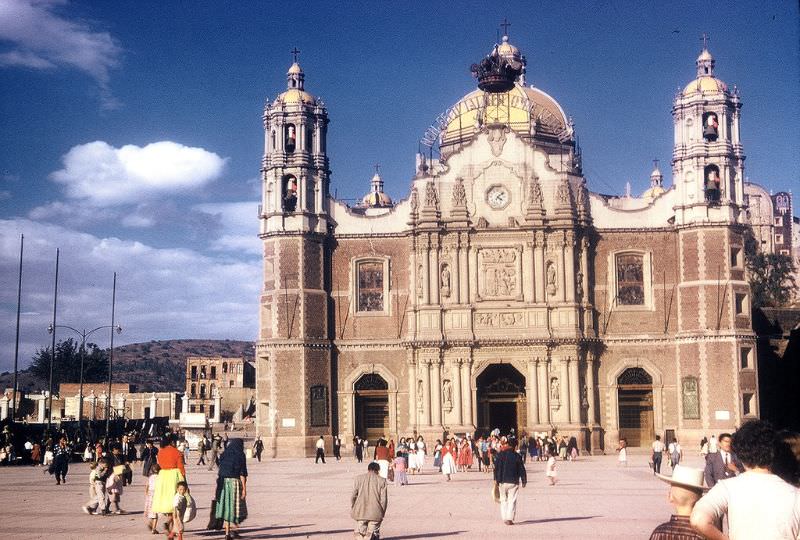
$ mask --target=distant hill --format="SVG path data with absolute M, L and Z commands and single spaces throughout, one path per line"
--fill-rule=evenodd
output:
M 226 340 L 183 339 L 179 340 L 152 341 L 114 347 L 113 380 L 117 382 L 134 384 L 139 392 L 162 391 L 175 391 L 182 392 L 185 388 L 185 376 L 186 356 L 209 356 L 242 357 L 253 360 L 254 355 L 253 342 Z M 20 390 L 34 391 L 47 390 L 48 381 L 39 379 L 22 369 L 19 373 L 18 382 Z M 13 383 L 13 372 L 0 373 L 0 388 L 10 388 Z

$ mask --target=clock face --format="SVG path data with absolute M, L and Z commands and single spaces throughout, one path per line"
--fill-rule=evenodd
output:
M 510 195 L 507 189 L 502 186 L 494 186 L 487 191 L 487 201 L 490 207 L 494 209 L 501 209 L 507 206 L 510 200 Z

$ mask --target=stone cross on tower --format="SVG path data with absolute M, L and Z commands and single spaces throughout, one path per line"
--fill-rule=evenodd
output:
M 702 35 L 701 39 L 703 42 L 703 50 L 707 50 L 707 44 L 710 38 L 709 38 L 708 34 L 704 32 Z
M 507 17 L 506 19 L 505 17 L 503 23 L 500 24 L 501 27 L 503 27 L 503 34 L 507 36 L 508 34 L 508 29 L 511 25 L 512 24 L 507 21 Z
M 295 47 L 289 52 L 293 55 L 293 62 L 296 63 L 297 63 L 298 59 L 298 57 L 301 51 Z

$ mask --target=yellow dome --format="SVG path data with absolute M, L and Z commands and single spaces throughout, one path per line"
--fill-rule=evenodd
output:
M 393 206 L 392 200 L 386 193 L 380 192 L 372 192 L 362 197 L 362 206 L 370 208 L 378 207 L 377 208 L 389 207 Z
M 661 185 L 653 186 L 644 192 L 642 196 L 643 198 L 647 198 L 654 199 L 666 192 L 666 191 Z
M 683 90 L 683 95 L 686 96 L 697 93 L 706 94 L 727 93 L 728 89 L 726 84 L 715 77 L 709 76 L 702 76 L 689 83 Z
M 538 89 L 524 86 L 517 83 L 510 91 L 499 93 L 489 93 L 482 90 L 475 90 L 464 97 L 451 108 L 441 135 L 441 146 L 463 142 L 474 135 L 481 125 L 504 124 L 521 135 L 531 136 L 531 126 L 535 123 L 535 131 L 545 135 L 558 136 L 567 130 L 569 122 L 562 108 L 551 96 Z
M 274 104 L 282 103 L 287 105 L 303 103 L 301 104 L 316 105 L 316 98 L 311 94 L 303 90 L 295 89 L 290 89 L 277 96 Z

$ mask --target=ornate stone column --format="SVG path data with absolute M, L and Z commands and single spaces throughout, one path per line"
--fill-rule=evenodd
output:
M 460 288 L 459 303 L 464 304 L 469 303 L 470 277 L 470 267 L 468 255 L 469 246 L 467 240 L 468 236 L 464 235 L 464 241 L 460 251 L 460 256 L 461 260 L 460 267 L 460 277 L 461 283 Z
M 422 370 L 423 390 L 423 424 L 426 426 L 431 426 L 431 391 L 430 368 L 430 359 L 424 359 L 419 363 Z
M 575 235 L 574 231 L 565 231 L 564 248 L 564 258 L 565 264 L 564 268 L 565 280 L 565 300 L 568 302 L 575 302 L 575 278 L 574 259 Z
M 572 416 L 571 409 L 571 397 L 570 395 L 571 385 L 569 381 L 568 358 L 559 358 L 560 376 L 560 402 L 565 411 L 564 418 L 568 421 L 570 421 Z
M 532 358 L 527 360 L 527 375 L 526 379 L 527 387 L 527 404 L 528 426 L 539 424 L 539 393 L 537 372 L 538 358 Z
M 407 358 L 408 384 L 408 405 L 409 409 L 408 418 L 409 431 L 413 431 L 416 427 L 417 423 L 417 415 L 418 405 L 416 402 L 417 382 L 416 371 L 416 363 L 413 358 Z
M 565 280 L 565 256 L 566 240 L 564 231 L 560 231 L 556 233 L 555 240 L 560 243 L 560 249 L 558 249 L 558 268 L 557 274 L 558 288 L 556 296 L 559 302 L 566 302 Z
M 475 425 L 475 421 L 473 415 L 473 397 L 474 393 L 471 384 L 471 359 L 462 359 L 462 365 L 460 370 L 461 374 L 461 383 L 462 401 L 461 405 L 462 411 L 462 421 L 464 425 Z
M 545 302 L 545 282 L 544 251 L 545 235 L 543 231 L 536 231 L 535 237 L 536 239 L 534 249 L 534 276 L 535 298 L 535 303 L 541 303 Z
M 432 236 L 431 248 L 429 252 L 430 260 L 430 285 L 431 289 L 430 298 L 430 303 L 435 304 L 440 303 L 440 278 L 439 255 L 439 241 Z
M 453 367 L 452 376 L 452 385 L 454 390 L 453 403 L 453 409 L 455 425 L 459 426 L 463 425 L 462 389 L 462 376 L 461 378 L 462 364 L 463 361 L 460 357 L 453 360 L 452 367 Z
M 431 369 L 432 373 L 431 390 L 432 425 L 437 427 L 442 425 L 442 410 L 441 387 L 441 360 L 437 358 L 431 361 Z
M 549 383 L 547 359 L 542 359 L 538 364 L 539 400 L 539 419 L 541 424 L 551 424 L 549 396 Z
M 580 424 L 580 396 L 579 373 L 579 361 L 577 357 L 571 357 L 567 359 L 569 371 L 569 384 L 570 388 L 569 392 L 570 398 L 570 424 Z
M 522 282 L 523 300 L 527 303 L 533 302 L 535 297 L 534 288 L 533 242 L 526 242 L 523 247 L 522 260 Z
M 590 427 L 596 425 L 595 382 L 595 368 L 594 355 L 591 353 L 587 353 L 586 362 L 586 389 L 588 405 L 587 410 L 587 423 Z
M 584 303 L 588 303 L 589 295 L 589 285 L 588 270 L 589 266 L 588 259 L 589 242 L 585 235 L 581 240 L 581 270 L 582 274 L 581 278 L 582 292 L 582 297 L 576 300 L 580 301 Z

